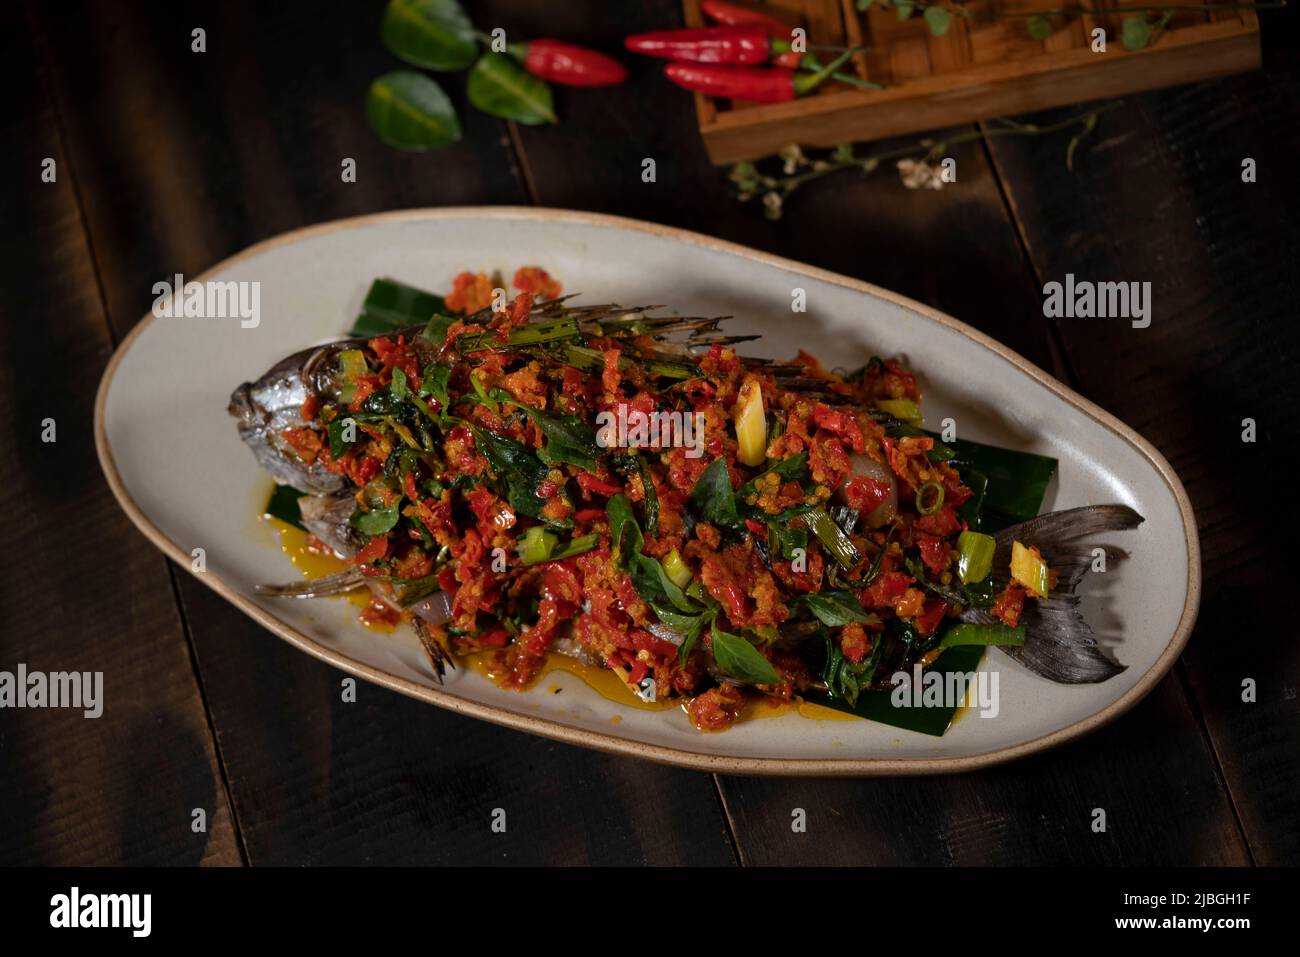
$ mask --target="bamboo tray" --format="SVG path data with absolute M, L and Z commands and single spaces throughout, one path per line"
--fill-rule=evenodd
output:
M 872 8 L 859 14 L 853 0 L 769 0 L 747 4 L 807 30 L 809 45 L 865 46 L 855 59 L 856 74 L 886 88 L 869 92 L 829 84 L 805 98 L 780 104 L 756 104 L 695 95 L 699 126 L 711 160 L 718 165 L 770 155 L 789 143 L 826 147 L 843 142 L 870 140 L 1127 94 L 1251 70 L 1260 66 L 1259 26 L 1253 11 L 1179 12 L 1153 46 L 1133 52 L 1123 48 L 1119 30 L 1126 6 L 1142 5 L 1143 0 L 1100 0 L 1093 5 L 1114 9 L 1112 14 L 1052 20 L 1055 32 L 1042 42 L 1029 37 L 1024 19 L 980 20 L 954 16 L 948 33 L 934 38 L 920 15 L 900 22 L 893 9 Z M 1029 11 L 1063 5 L 1046 0 L 969 0 L 961 5 L 968 10 Z M 698 0 L 683 0 L 687 26 L 705 26 Z M 1106 52 L 1091 50 L 1092 30 L 1106 29 Z

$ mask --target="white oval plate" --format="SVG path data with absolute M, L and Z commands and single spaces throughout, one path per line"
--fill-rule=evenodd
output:
M 307 228 L 258 244 L 191 280 L 260 282 L 260 325 L 244 329 L 238 319 L 143 319 L 118 349 L 102 378 L 94 428 L 101 464 L 117 498 L 136 525 L 168 556 L 189 571 L 193 548 L 206 550 L 206 570 L 196 576 L 280 638 L 345 671 L 439 706 L 563 741 L 699 769 L 730 772 L 826 775 L 947 772 L 983 766 L 1059 744 L 1117 717 L 1147 693 L 1175 661 L 1192 629 L 1199 600 L 1200 558 L 1194 518 L 1184 490 L 1165 459 L 1134 431 L 1001 345 L 946 315 L 862 282 L 693 233 L 609 216 L 530 208 L 495 207 L 418 210 L 361 217 Z M 413 634 L 374 634 L 355 621 L 356 606 L 340 601 L 270 600 L 253 595 L 254 583 L 293 580 L 297 575 L 255 516 L 270 485 L 240 441 L 226 407 L 231 391 L 289 353 L 340 334 L 350 324 L 373 277 L 390 276 L 425 288 L 444 289 L 461 269 L 511 271 L 525 263 L 544 266 L 587 302 L 665 303 L 682 312 L 732 315 L 731 332 L 762 332 L 763 340 L 742 347 L 751 354 L 787 358 L 803 347 L 832 367 L 854 367 L 873 355 L 908 355 L 922 376 L 928 422 L 954 417 L 961 436 L 1055 456 L 1061 464 L 1044 510 L 1111 502 L 1130 504 L 1147 518 L 1139 530 L 1107 536 L 1132 558 L 1096 581 L 1084 609 L 1126 672 L 1100 685 L 1062 686 L 1035 676 L 995 649 L 986 655 L 982 669 L 999 673 L 999 715 L 990 719 L 967 713 L 940 739 L 859 720 L 815 721 L 794 714 L 743 723 L 722 734 L 698 734 L 679 709 L 651 713 L 614 704 L 566 673 L 553 673 L 530 694 L 505 691 L 464 668 L 437 687 Z M 789 310 L 794 287 L 807 290 L 807 314 Z

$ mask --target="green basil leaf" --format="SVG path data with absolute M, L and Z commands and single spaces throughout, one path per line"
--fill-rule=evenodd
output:
M 689 496 L 689 503 L 702 520 L 722 529 L 736 528 L 741 524 L 738 512 L 735 495 L 730 484 L 730 476 L 725 458 L 716 458 L 705 470 L 698 479 Z
M 657 536 L 660 510 L 659 501 L 648 461 L 644 455 L 635 455 L 635 460 L 642 481 L 648 533 L 652 536 Z
M 475 29 L 467 14 L 455 0 L 390 0 L 382 18 L 380 31 L 383 42 L 397 57 L 414 65 L 437 71 L 453 71 L 468 68 L 478 55 L 478 44 Z
M 630 573 L 633 584 L 639 594 L 647 603 L 661 605 L 670 603 L 682 612 L 689 614 L 697 614 L 700 610 L 699 606 L 686 596 L 685 592 L 671 580 L 660 562 L 651 557 L 639 554 L 634 557 Z
M 712 644 L 713 656 L 721 671 L 736 679 L 754 684 L 779 684 L 782 680 L 773 665 L 745 638 L 719 630 L 715 621 L 712 625 Z
M 817 593 L 810 593 L 799 598 L 798 602 L 807 606 L 822 623 L 830 627 L 841 627 L 852 622 L 860 623 L 878 621 L 876 617 L 866 612 L 857 596 L 853 592 L 845 590 L 828 590 Z
M 630 502 L 624 494 L 620 493 L 608 498 L 606 509 L 610 530 L 612 550 L 618 553 L 619 564 L 623 567 L 628 567 L 632 556 L 639 555 L 643 541 L 641 533 Z M 625 533 L 629 535 L 626 549 L 623 544 Z
M 370 128 L 385 142 L 400 149 L 425 150 L 446 146 L 461 139 L 461 128 L 452 103 L 440 86 L 427 76 L 410 71 L 396 71 L 378 78 L 371 84 L 366 97 L 366 113 Z
M 351 446 L 356 441 L 357 433 L 355 426 L 355 420 L 348 416 L 336 416 L 327 426 L 327 432 L 332 459 L 337 459 L 346 453 Z M 344 436 L 345 425 L 348 421 L 352 421 L 354 426 L 354 437 L 352 442 L 347 441 Z
M 421 337 L 428 341 L 440 344 L 445 343 L 447 333 L 452 325 L 458 320 L 451 316 L 436 314 L 428 322 L 424 330 L 420 333 Z
M 542 454 L 543 460 L 551 464 L 568 463 L 594 473 L 597 469 L 595 457 L 599 452 L 595 433 L 588 423 L 576 416 L 534 409 L 507 396 L 503 401 L 516 407 L 538 426 L 547 439 L 547 445 Z
M 400 502 L 396 502 L 391 507 L 360 513 L 356 516 L 353 525 L 361 533 L 370 536 L 382 535 L 390 531 L 397 523 L 400 517 Z
M 450 407 L 449 382 L 451 371 L 450 367 L 431 362 L 425 368 L 423 372 L 420 393 L 425 396 L 431 396 L 438 401 L 441 414 L 445 417 Z
M 505 485 L 507 501 L 517 513 L 540 519 L 547 501 L 536 492 L 550 470 L 529 448 L 515 441 L 477 427 L 474 431 L 477 446 L 488 461 L 498 481 Z
M 400 400 L 406 399 L 409 393 L 409 387 L 407 377 L 401 368 L 394 367 L 392 374 L 392 380 L 390 386 L 390 390 L 393 396 Z
M 471 103 L 484 112 L 527 125 L 558 122 L 553 110 L 551 89 L 544 81 L 527 73 L 517 61 L 506 54 L 487 52 L 478 61 L 470 72 L 467 81 L 467 94 Z

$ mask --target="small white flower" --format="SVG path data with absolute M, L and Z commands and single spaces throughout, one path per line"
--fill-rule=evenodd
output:
M 942 170 L 939 166 L 912 159 L 902 159 L 897 162 L 897 167 L 903 185 L 909 189 L 931 189 L 938 190 L 943 188 Z
M 781 215 L 783 202 L 781 195 L 774 191 L 768 191 L 763 197 L 764 212 L 766 217 L 773 220 L 779 219 Z
M 790 175 L 796 172 L 805 159 L 799 144 L 789 144 L 781 149 L 778 155 L 784 161 L 783 170 L 786 175 Z

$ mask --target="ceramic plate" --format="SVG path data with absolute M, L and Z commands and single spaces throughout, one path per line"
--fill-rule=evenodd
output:
M 934 773 L 987 765 L 1061 743 L 1114 719 L 1146 694 L 1175 661 L 1189 635 L 1198 605 L 1200 566 L 1195 523 L 1185 492 L 1165 459 L 1134 431 L 1004 347 L 946 315 L 862 282 L 692 233 L 611 217 L 564 211 L 500 207 L 423 210 L 368 216 L 303 229 L 259 244 L 190 280 L 260 282 L 260 324 L 248 329 L 237 319 L 144 318 L 117 350 L 98 390 L 95 425 L 100 460 L 116 497 L 139 528 L 171 558 L 190 571 L 192 549 L 204 548 L 207 569 L 196 576 L 277 636 L 342 670 L 441 707 L 567 742 L 694 768 L 743 773 L 830 774 Z M 506 275 L 525 263 L 553 271 L 583 302 L 664 303 L 685 313 L 733 315 L 728 331 L 763 333 L 760 341 L 741 347 L 752 354 L 787 358 L 803 347 L 832 367 L 856 367 L 872 355 L 907 355 L 920 372 L 928 422 L 953 416 L 963 437 L 1055 456 L 1061 463 L 1043 510 L 1112 502 L 1129 504 L 1147 518 L 1138 530 L 1105 536 L 1132 558 L 1091 584 L 1083 606 L 1106 647 L 1128 670 L 1103 684 L 1065 687 L 1035 676 L 994 648 L 981 666 L 999 675 L 999 715 L 989 719 L 967 712 L 940 738 L 860 720 L 813 720 L 794 713 L 741 723 L 721 735 L 694 732 L 681 710 L 645 711 L 611 702 L 568 673 L 551 673 L 531 693 L 508 692 L 463 667 L 438 686 L 412 633 L 377 634 L 356 622 L 356 606 L 342 600 L 270 600 L 253 595 L 253 583 L 292 580 L 296 574 L 258 514 L 269 486 L 225 411 L 231 390 L 291 352 L 339 335 L 355 316 L 372 278 L 387 275 L 424 288 L 444 289 L 459 270 L 499 269 Z M 792 288 L 806 290 L 807 314 L 790 312 Z

